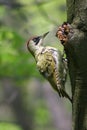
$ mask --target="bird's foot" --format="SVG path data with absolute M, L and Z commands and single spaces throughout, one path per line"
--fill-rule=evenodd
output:
M 69 38 L 69 33 L 72 33 L 73 32 L 72 28 L 70 24 L 66 22 L 65 22 L 60 26 L 59 27 L 56 33 L 56 37 L 60 40 L 63 45 L 65 45 Z

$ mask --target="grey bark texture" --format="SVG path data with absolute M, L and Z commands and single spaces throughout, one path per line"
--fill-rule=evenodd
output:
M 75 130 L 87 130 L 87 0 L 67 0 L 67 20 L 71 25 L 73 28 L 73 33 L 71 37 L 69 39 L 66 45 L 65 44 L 65 49 L 66 53 L 69 63 L 69 70 L 71 81 L 72 88 L 73 104 L 72 110 L 73 120 L 73 124 L 72 129 Z

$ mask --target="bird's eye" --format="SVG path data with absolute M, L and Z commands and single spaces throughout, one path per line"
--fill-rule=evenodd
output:
M 40 39 L 40 37 L 37 37 L 32 40 L 36 43 L 34 44 L 37 45 L 39 43 Z
M 32 40 L 35 42 L 38 40 L 35 38 Z

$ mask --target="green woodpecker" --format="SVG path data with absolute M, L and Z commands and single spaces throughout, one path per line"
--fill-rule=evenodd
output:
M 61 55 L 60 51 L 53 47 L 48 46 L 44 47 L 43 45 L 43 41 L 45 37 L 49 32 L 45 33 L 44 35 L 40 36 L 36 36 L 29 39 L 27 43 L 27 47 L 30 52 L 34 57 L 37 65 L 37 67 L 40 73 L 49 81 L 52 86 L 58 93 L 60 97 L 64 97 L 68 98 L 72 103 L 72 100 L 68 94 L 66 93 L 65 89 L 64 85 L 65 87 L 65 82 L 67 70 L 65 60 L 63 58 L 62 53 Z

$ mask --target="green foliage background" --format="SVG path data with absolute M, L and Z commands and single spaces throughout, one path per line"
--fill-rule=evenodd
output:
M 17 1 L 14 3 L 18 3 L 17 2 L 21 4 L 21 7 L 16 8 L 12 8 L 8 6 L 0 6 L 0 19 L 1 23 L 0 34 L 0 77 L 4 76 L 8 76 L 16 78 L 24 78 L 38 75 L 37 72 L 36 70 L 35 72 L 35 65 L 34 61 L 32 57 L 28 52 L 26 48 L 26 43 L 30 36 L 33 35 L 39 35 L 49 30 L 49 31 L 66 20 L 65 5 L 65 0 L 57 1 L 58 0 L 51 1 L 53 0 L 44 1 L 46 0 L 41 1 L 35 0 L 37 1 L 31 0 L 25 0 L 27 1 L 22 0 L 21 1 Z

